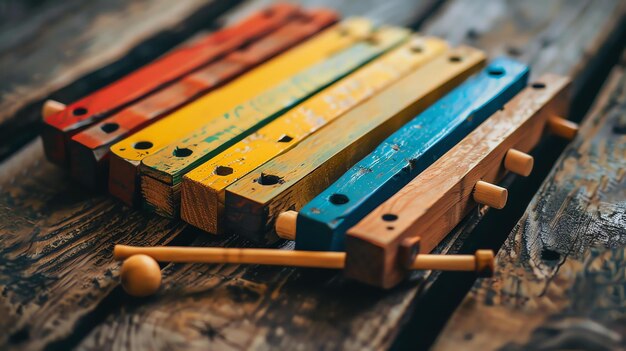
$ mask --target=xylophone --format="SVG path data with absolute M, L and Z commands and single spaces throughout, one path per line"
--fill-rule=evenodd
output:
M 279 240 L 295 240 L 295 250 L 267 249 L 115 246 L 114 257 L 124 261 L 121 268 L 122 285 L 130 295 L 145 296 L 158 291 L 162 278 L 158 262 L 261 264 L 342 269 L 348 278 L 384 288 L 392 288 L 414 269 L 474 271 L 485 276 L 493 271 L 493 251 L 479 250 L 473 255 L 433 255 L 433 250 L 473 207 L 483 205 L 499 209 L 506 205 L 508 191 L 496 184 L 509 172 L 526 177 L 532 171 L 533 157 L 528 154 L 546 132 L 572 140 L 578 127 L 565 119 L 570 81 L 564 77 L 547 74 L 527 87 L 529 67 L 504 56 L 487 63 L 483 52 L 467 46 L 453 48 L 441 39 L 421 36 L 403 28 L 376 25 L 364 18 L 351 18 L 334 25 L 338 15 L 329 10 L 304 10 L 294 5 L 278 4 L 175 50 L 134 73 L 68 106 L 53 102 L 44 104 L 44 146 L 51 161 L 69 167 L 74 179 L 95 188 L 108 183 L 109 191 L 127 204 L 182 220 L 211 234 L 235 234 L 261 245 L 274 245 Z

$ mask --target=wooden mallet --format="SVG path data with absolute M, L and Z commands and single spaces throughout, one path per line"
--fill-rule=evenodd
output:
M 133 296 L 148 296 L 153 294 L 159 289 L 162 278 L 160 268 L 157 262 L 194 263 L 219 263 L 272 265 L 302 267 L 340 269 L 344 268 L 346 253 L 341 252 L 300 251 L 273 249 L 210 248 L 174 247 L 137 247 L 122 245 L 115 245 L 114 256 L 116 260 L 124 260 L 121 270 L 121 280 L 124 291 Z M 494 267 L 494 253 L 490 250 L 479 250 L 473 255 L 443 255 L 423 254 L 417 255 L 409 268 L 415 270 L 474 271 L 483 276 L 492 276 Z

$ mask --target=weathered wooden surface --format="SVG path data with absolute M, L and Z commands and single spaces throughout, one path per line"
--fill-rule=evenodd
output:
M 84 348 L 156 348 L 205 349 L 211 346 L 229 348 L 270 348 L 294 348 L 310 341 L 309 348 L 383 348 L 391 345 L 411 311 L 418 311 L 398 339 L 409 345 L 427 345 L 454 306 L 454 298 L 463 295 L 461 280 L 468 281 L 467 275 L 432 275 L 417 287 L 420 275 L 395 290 L 382 292 L 344 281 L 335 273 L 315 270 L 222 266 L 173 265 L 166 268 L 166 287 L 161 295 L 149 300 L 128 299 L 117 287 L 117 264 L 112 262 L 110 250 L 114 242 L 143 245 L 163 243 L 179 233 L 177 244 L 189 244 L 197 233 L 165 220 L 129 210 L 113 200 L 78 190 L 63 172 L 44 161 L 41 145 L 36 141 L 0 166 L 0 301 L 1 349 Z M 623 17 L 619 1 L 552 1 L 547 11 L 543 2 L 519 2 L 510 0 L 474 5 L 475 1 L 454 1 L 440 8 L 424 31 L 439 33 L 480 47 L 493 54 L 506 51 L 508 43 L 517 40 L 521 59 L 534 65 L 534 74 L 544 73 L 546 68 L 575 75 L 579 93 L 576 102 L 586 103 L 594 93 L 594 82 L 601 81 L 610 64 L 607 54 L 624 31 L 616 23 Z M 416 18 L 424 22 L 413 0 L 407 1 L 327 2 L 345 14 L 364 13 L 394 24 L 408 23 Z M 481 230 L 481 216 L 472 216 L 451 237 L 462 239 L 440 249 L 456 251 L 469 234 Z M 202 235 L 196 245 L 236 244 L 215 242 Z M 86 80 L 81 80 L 72 87 L 87 93 Z M 488 31 L 494 31 L 485 42 L 479 39 Z M 446 300 L 432 298 L 437 293 Z M 41 67 L 50 67 L 52 59 Z M 492 14 L 492 5 L 499 10 Z M 531 197 L 534 190 L 526 190 Z
M 624 288 L 626 281 L 626 130 L 626 76 L 624 62 L 620 68 L 616 68 L 577 138 L 565 151 L 499 252 L 495 279 L 483 281 L 475 286 L 454 315 L 436 344 L 435 350 L 466 349 L 493 350 L 503 348 L 514 350 L 581 348 L 604 350 L 626 348 L 626 310 Z
M 18 349 L 69 348 L 77 344 L 101 321 L 118 306 L 123 295 L 117 285 L 117 264 L 111 260 L 111 249 L 114 242 L 144 245 L 161 244 L 177 236 L 183 230 L 183 225 L 150 215 L 129 210 L 113 199 L 87 192 L 75 186 L 66 173 L 45 161 L 39 140 L 30 143 L 0 166 L 0 302 L 0 327 L 0 349 Z M 113 38 L 126 49 L 116 49 L 116 57 L 130 57 L 133 65 L 123 60 L 124 66 L 111 66 L 88 75 L 52 95 L 65 102 L 82 96 L 129 70 L 140 61 L 147 62 L 146 53 L 154 57 L 163 51 L 165 43 L 173 44 L 167 35 L 157 44 L 149 40 L 130 53 L 124 52 L 134 45 L 122 42 L 104 27 L 101 40 L 110 45 Z M 380 22 L 404 24 L 415 17 L 408 17 L 411 0 L 384 3 L 370 2 L 368 8 L 345 5 L 344 15 L 359 14 L 369 11 Z M 62 74 L 63 82 L 49 80 L 35 80 L 23 89 L 47 87 L 45 92 L 35 96 L 35 101 L 93 69 L 107 63 L 102 52 L 90 52 L 89 63 L 97 62 L 78 72 Z M 73 35 L 85 31 L 75 21 L 85 24 L 78 14 L 76 4 L 86 6 L 86 2 L 70 2 L 55 10 L 59 26 L 73 24 L 73 29 L 63 29 Z M 39 119 L 39 106 L 34 106 L 23 110 L 32 113 L 30 121 L 20 120 L 25 112 L 12 115 L 2 127 L 2 133 L 20 134 L 21 128 L 32 128 L 35 119 Z M 34 42 L 32 46 L 45 62 L 32 64 L 34 68 L 49 70 L 52 64 L 72 67 L 76 61 L 67 62 L 46 52 L 57 52 Z M 212 5 L 193 18 L 195 24 L 212 25 L 215 9 Z M 5 61 L 13 65 L 11 72 L 17 72 L 21 58 L 3 53 L 2 71 L 4 76 Z M 179 244 L 187 244 L 195 232 L 187 230 L 178 239 Z M 243 16 L 238 10 L 220 19 L 224 23 Z M 19 76 L 12 75 L 3 81 L 17 84 L 23 80 Z M 177 41 L 189 35 L 190 31 L 175 32 Z M 227 291 L 237 298 L 236 288 Z M 37 28 L 41 28 L 43 19 L 39 18 Z M 33 30 L 32 36 L 39 35 L 40 30 Z M 64 70 L 56 68 L 54 77 Z M 132 21 L 133 17 L 127 14 L 124 19 Z M 174 16 L 171 10 L 167 17 L 173 20 Z M 14 45 L 3 39 L 2 45 Z M 77 18 L 68 22 L 60 18 Z M 21 99 L 18 105 L 24 105 L 26 100 Z M 181 6 L 193 2 L 183 1 Z M 137 12 L 146 11 L 140 7 Z M 9 37 L 3 32 L 3 38 Z
M 173 2 L 166 0 L 151 1 L 147 0 L 100 0 L 92 1 L 69 0 L 40 5 L 32 18 L 14 24 L 0 35 L 0 79 L 3 83 L 0 87 L 0 159 L 4 158 L 12 151 L 38 134 L 41 117 L 40 113 L 43 100 L 50 95 L 61 102 L 68 103 L 112 81 L 160 55 L 201 29 L 210 27 L 215 24 L 214 19 L 225 10 L 236 4 L 236 1 L 185 0 Z

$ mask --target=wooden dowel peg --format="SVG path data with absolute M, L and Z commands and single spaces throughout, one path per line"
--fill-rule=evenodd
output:
M 296 236 L 296 225 L 298 212 L 290 210 L 279 214 L 276 220 L 275 227 L 276 232 L 279 237 L 283 239 L 291 240 L 295 240 Z
M 474 255 L 418 255 L 413 262 L 410 268 L 416 270 L 430 270 L 453 271 L 474 271 L 483 276 L 492 276 L 494 269 L 494 252 L 491 250 L 477 250 Z
M 550 132 L 557 136 L 561 137 L 568 140 L 573 140 L 576 136 L 578 132 L 579 126 L 575 123 L 561 117 L 553 116 L 548 119 L 547 124 Z
M 43 118 L 46 118 L 65 109 L 66 105 L 60 102 L 53 100 L 48 100 L 44 102 L 42 109 L 42 114 Z
M 505 157 L 504 161 L 504 165 L 505 169 L 513 173 L 526 177 L 531 173 L 533 168 L 534 162 L 534 158 L 526 153 L 513 149 L 509 149 Z
M 504 208 L 506 204 L 508 196 L 508 192 L 505 188 L 486 182 L 482 181 L 478 181 L 474 187 L 473 196 L 474 201 L 480 204 L 486 205 L 493 208 L 500 209 Z
M 193 263 L 216 263 L 257 264 L 339 269 L 344 268 L 346 256 L 345 252 L 295 251 L 272 249 L 205 248 L 175 247 L 135 247 L 123 245 L 116 245 L 114 249 L 114 257 L 118 260 L 124 260 L 121 271 L 121 279 L 123 288 L 132 296 L 147 296 L 156 292 L 160 285 L 162 277 L 157 261 L 164 262 Z M 493 252 L 489 250 L 478 250 L 475 255 L 439 255 L 419 254 L 408 268 L 412 269 L 433 270 L 474 271 L 483 276 L 493 273 Z

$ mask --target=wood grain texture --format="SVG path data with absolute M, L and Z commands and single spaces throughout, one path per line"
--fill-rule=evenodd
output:
M 346 20 L 337 26 L 324 31 L 317 36 L 267 62 L 226 85 L 200 98 L 145 128 L 129 136 L 111 147 L 109 183 L 109 191 L 128 204 L 137 204 L 140 193 L 136 186 L 138 182 L 138 166 L 143 159 L 208 123 L 213 118 L 217 118 L 230 109 L 260 94 L 273 85 L 275 81 L 281 81 L 321 61 L 337 52 L 350 47 L 361 40 L 373 29 L 371 21 L 359 18 Z M 344 28 L 349 28 L 348 35 L 344 35 Z
M 536 146 L 541 138 L 548 119 L 554 115 L 565 115 L 569 95 L 567 78 L 551 75 L 544 75 L 534 84 L 516 96 L 500 110 L 488 119 L 442 156 L 427 169 L 412 180 L 396 193 L 373 210 L 359 222 L 347 231 L 346 246 L 347 258 L 346 275 L 355 279 L 386 288 L 390 287 L 402 280 L 405 270 L 398 262 L 403 240 L 410 237 L 420 237 L 420 252 L 428 253 L 476 206 L 477 182 L 481 181 L 495 184 L 503 178 L 506 172 L 503 166 L 504 156 L 511 147 L 528 152 Z
M 357 162 L 378 146 L 383 140 L 481 68 L 484 64 L 485 56 L 481 51 L 467 47 L 460 47 L 449 51 L 446 55 L 436 58 L 387 88 L 371 99 L 356 107 L 334 123 L 332 128 L 322 129 L 288 151 L 266 163 L 226 188 L 225 208 L 228 230 L 260 243 L 271 243 L 277 240 L 273 225 L 277 216 L 287 210 L 298 210 L 332 183 Z
M 263 33 L 251 39 L 243 40 L 240 46 L 235 47 L 230 51 L 222 52 L 219 59 L 180 79 L 169 86 L 129 106 L 73 136 L 69 143 L 70 167 L 73 177 L 81 183 L 91 187 L 103 187 L 107 182 L 109 149 L 114 143 L 152 123 L 208 92 L 225 84 L 240 75 L 269 59 L 287 50 L 317 33 L 337 21 L 337 15 L 329 10 L 313 11 L 298 11 L 282 21 L 272 21 L 270 30 L 257 25 L 257 33 Z M 255 25 L 248 20 L 248 26 Z
M 307 250 L 345 250 L 345 232 L 424 170 L 499 109 L 526 86 L 529 73 L 528 66 L 507 58 L 499 58 L 494 60 L 483 70 L 463 83 L 389 136 L 370 153 L 360 160 L 338 179 L 303 207 L 298 216 L 296 239 L 296 248 Z M 385 227 L 394 225 L 388 222 Z
M 623 349 L 626 345 L 624 337 L 624 298 L 626 241 L 626 137 L 623 117 L 626 107 L 626 78 L 624 63 L 616 69 L 601 94 L 597 104 L 582 127 L 579 136 L 565 151 L 518 223 L 507 239 L 497 256 L 496 277 L 476 284 L 452 318 L 435 345 L 435 350 L 468 349 L 494 350 L 504 348 L 512 350 L 581 348 L 602 350 Z
M 72 295 L 81 302 L 71 306 L 48 303 L 45 310 L 37 303 L 46 299 L 57 301 L 65 298 L 64 290 L 48 288 L 25 272 L 44 269 L 45 262 L 30 263 L 8 271 L 10 276 L 21 276 L 15 280 L 35 287 L 27 318 L 12 317 L 10 340 L 0 345 L 4 349 L 21 349 L 36 343 L 67 350 L 75 345 L 81 349 L 206 349 L 212 347 L 226 349 L 256 348 L 361 349 L 382 349 L 390 346 L 398 334 L 407 347 L 428 345 L 455 304 L 453 296 L 465 293 L 458 275 L 451 277 L 442 275 L 418 274 L 408 282 L 386 294 L 344 281 L 336 274 L 317 270 L 184 265 L 170 265 L 165 270 L 163 293 L 151 300 L 139 301 L 125 297 L 118 288 L 101 290 L 96 285 L 84 285 Z M 544 65 L 551 60 L 561 71 L 573 74 L 579 87 L 575 101 L 587 101 L 594 91 L 593 81 L 604 78 L 600 71 L 610 66 L 611 60 L 607 53 L 616 45 L 614 40 L 624 33 L 617 25 L 621 15 L 618 1 L 601 1 L 571 12 L 573 1 L 550 1 L 555 10 L 546 11 L 542 2 L 501 1 L 474 6 L 472 1 L 452 1 L 443 7 L 424 30 L 436 25 L 447 33 L 462 33 L 461 40 L 476 40 L 465 35 L 473 29 L 493 24 L 495 33 L 481 47 L 492 54 L 507 45 L 507 37 L 527 38 L 518 49 L 522 52 L 540 45 L 541 34 L 551 28 L 551 40 L 546 45 L 551 56 L 541 61 L 541 50 L 531 50 L 527 59 Z M 90 282 L 93 276 L 106 277 L 98 281 L 101 286 L 112 287 L 117 281 L 114 267 L 111 275 L 106 275 L 107 269 L 82 259 L 95 254 L 90 247 L 101 242 L 111 243 L 111 234 L 126 230 L 101 231 L 101 227 L 122 217 L 144 216 L 112 204 L 103 198 L 81 193 L 58 169 L 46 165 L 38 144 L 30 161 L 22 154 L 1 165 L 0 177 L 3 188 L 15 176 L 10 199 L 0 207 L 0 212 L 16 240 L 33 241 L 50 240 L 44 225 L 32 218 L 63 218 L 76 207 L 88 210 L 87 218 L 96 213 L 99 223 L 91 224 L 79 221 L 63 222 L 65 232 L 75 236 L 80 229 L 82 238 L 56 236 L 60 241 L 42 243 L 39 250 L 48 252 L 65 239 L 86 250 L 76 251 L 71 269 L 77 271 L 74 280 Z M 421 5 L 412 0 L 342 2 L 326 1 L 346 15 L 367 13 L 386 22 L 406 24 L 418 17 Z M 464 222 L 438 250 L 455 252 L 485 217 L 473 215 Z M 164 222 L 150 222 L 150 240 L 162 240 L 172 234 L 169 229 L 151 224 Z M 241 242 L 219 241 L 204 237 L 192 243 L 199 246 L 243 246 Z M 47 324 L 56 334 L 41 342 L 29 336 L 41 334 L 41 324 Z M 45 176 L 22 179 L 33 166 L 25 167 L 27 162 L 44 168 Z M 19 303 L 0 295 L 4 310 L 14 311 L 21 310 Z M 464 6 L 466 15 L 444 23 L 450 10 Z M 485 16 L 492 3 L 502 7 L 496 16 Z M 555 52 L 568 53 L 561 66 L 554 53 L 559 45 L 563 46 Z M 47 279 L 62 279 L 63 274 L 48 271 Z M 415 329 L 410 314 L 425 321 Z M 100 263 L 111 260 L 110 252 L 102 254 Z M 114 208 L 101 214 L 99 209 L 108 204 Z M 178 241 L 194 233 L 186 229 Z M 541 20 L 525 15 L 538 12 Z M 10 254 L 4 250 L 0 263 Z M 253 8 L 257 2 L 252 2 L 244 8 Z M 78 320 L 67 321 L 70 314 Z M 37 209 L 46 209 L 37 216 Z
M 44 160 L 41 140 L 31 144 L 3 165 L 0 204 L 0 287 L 2 294 L 0 301 L 0 326 L 4 332 L 0 337 L 2 348 L 17 348 L 40 349 L 54 341 L 70 335 L 84 316 L 94 309 L 99 302 L 117 286 L 117 265 L 110 260 L 113 242 L 156 244 L 165 242 L 180 231 L 184 226 L 153 216 L 149 216 L 123 208 L 113 200 L 76 189 L 66 175 Z
M 184 0 L 173 4 L 169 1 L 125 0 L 100 0 L 87 2 L 71 0 L 41 5 L 33 17 L 14 24 L 0 33 L 0 78 L 3 82 L 0 91 L 0 158 L 6 157 L 8 153 L 36 136 L 41 128 L 41 107 L 44 100 L 50 97 L 65 103 L 71 102 L 111 82 L 157 57 L 200 30 L 209 28 L 220 13 L 233 6 L 237 2 L 216 2 L 205 0 Z
M 374 96 L 380 91 L 434 58 L 445 53 L 448 48 L 445 42 L 437 39 L 414 36 L 408 42 L 375 60 L 315 95 L 229 148 L 186 174 L 181 185 L 181 218 L 192 225 L 211 233 L 224 233 L 223 209 L 225 188 L 259 166 L 291 148 L 321 128 L 332 128 L 332 123 L 350 110 Z

